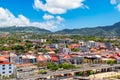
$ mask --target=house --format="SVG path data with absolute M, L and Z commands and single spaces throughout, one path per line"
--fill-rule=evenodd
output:
M 0 61 L 0 73 L 3 79 L 3 77 L 8 77 L 14 74 L 14 71 L 15 67 L 12 63 L 4 61 Z
M 106 42 L 105 45 L 108 50 L 113 50 L 113 44 L 111 43 Z
M 0 56 L 0 61 L 10 62 L 9 61 L 9 59 L 4 56 Z
M 64 53 L 68 54 L 71 53 L 71 49 L 69 48 L 61 48 L 60 51 L 60 53 Z
M 37 57 L 37 61 L 39 62 L 42 62 L 43 60 L 43 62 L 48 60 L 44 57 L 46 56 L 40 55 Z
M 83 46 L 81 46 L 80 49 L 82 52 L 89 52 L 90 48 L 89 46 L 85 45 Z
M 71 49 L 77 48 L 80 48 L 81 45 L 79 44 L 72 44 L 67 46 Z
M 45 39 L 40 39 L 40 43 L 41 41 L 42 43 L 48 41 Z
M 36 61 L 36 57 L 33 55 L 28 54 L 26 55 L 18 55 L 15 61 L 17 61 L 15 62 L 19 64 L 24 63 L 35 63 Z
M 79 39 L 78 44 L 80 44 L 81 46 L 85 45 L 85 42 L 80 40 Z
M 71 58 L 72 57 L 68 54 L 59 54 L 59 61 L 60 63 L 67 62 L 69 63 Z
M 58 49 L 58 44 L 50 44 L 50 48 Z
M 50 62 L 51 60 L 51 58 L 49 54 L 44 54 L 43 56 L 46 58 L 47 62 Z
M 117 58 L 116 61 L 119 65 L 120 62 L 120 58 Z
M 84 45 L 86 45 L 90 47 L 98 47 L 99 45 L 99 43 L 94 41 L 88 41 L 84 43 L 86 44 Z
M 58 62 L 59 61 L 59 57 L 58 56 L 54 54 L 50 54 L 51 60 L 53 62 Z
M 71 58 L 71 63 L 74 64 L 81 64 L 83 61 L 84 57 L 82 56 L 75 56 Z

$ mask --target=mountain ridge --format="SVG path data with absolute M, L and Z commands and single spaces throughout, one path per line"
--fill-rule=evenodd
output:
M 112 25 L 106 26 L 101 26 L 89 28 L 90 27 L 78 29 L 64 29 L 56 32 L 57 35 L 58 33 L 61 34 L 80 34 L 86 36 L 120 36 L 120 31 L 119 33 L 120 29 L 120 22 L 116 23 Z
M 15 26 L 11 26 L 9 27 L 0 27 L 0 32 L 13 32 L 11 33 L 18 32 L 27 32 L 40 33 L 42 34 L 51 33 L 51 31 L 44 29 L 39 28 L 37 27 L 31 26 L 19 27 Z
M 43 34 L 79 34 L 85 36 L 120 36 L 120 22 L 118 22 L 112 25 L 106 26 L 101 26 L 89 28 L 90 27 L 85 28 L 73 29 L 65 29 L 54 32 L 52 32 L 49 30 L 43 29 L 36 27 L 31 26 L 21 27 L 12 26 L 10 27 L 0 27 L 0 32 L 31 32 Z

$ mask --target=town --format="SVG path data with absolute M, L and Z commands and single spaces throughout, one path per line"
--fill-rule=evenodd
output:
M 120 38 L 115 36 L 106 36 L 102 37 L 90 36 L 72 35 L 64 34 L 66 35 L 54 34 L 46 34 L 42 35 L 34 33 L 7 33 L 5 32 L 0 34 L 0 78 L 3 80 L 115 80 L 120 79 L 120 48 Z

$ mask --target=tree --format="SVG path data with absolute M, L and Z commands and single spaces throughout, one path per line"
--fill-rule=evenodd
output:
M 74 69 L 76 67 L 74 65 L 66 63 L 63 63 L 62 66 L 63 69 Z
M 91 75 L 94 73 L 91 69 L 89 72 L 90 76 Z
M 112 65 L 116 62 L 114 60 L 109 60 L 108 59 L 107 64 L 110 64 Z
M 2 75 L 0 73 L 0 79 L 2 79 Z
M 80 50 L 77 48 L 73 48 L 72 51 L 74 52 L 78 52 Z
M 82 76 L 82 71 L 80 71 L 79 74 L 79 76 Z
M 51 70 L 58 70 L 59 67 L 57 67 L 59 66 L 54 63 L 48 63 L 47 68 Z
M 38 74 L 46 74 L 48 72 L 45 70 L 40 70 L 39 69 Z
M 26 47 L 29 51 L 32 46 L 33 46 L 32 43 L 26 43 Z
M 47 68 L 50 69 L 51 69 L 51 68 L 56 66 L 57 65 L 51 62 L 49 64 L 48 62 Z
M 19 45 L 15 45 L 11 47 L 11 49 L 16 51 L 17 52 L 24 52 L 25 48 L 24 46 Z
M 56 49 L 54 50 L 56 54 L 57 53 L 59 52 L 59 49 Z

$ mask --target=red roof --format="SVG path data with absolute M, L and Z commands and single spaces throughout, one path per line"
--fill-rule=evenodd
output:
M 10 53 L 7 51 L 3 51 L 2 54 L 4 55 L 8 55 Z
M 0 61 L 0 64 L 12 64 L 10 62 Z
M 51 60 L 56 62 L 57 61 L 59 60 L 58 57 L 54 56 L 53 57 L 52 55 Z

